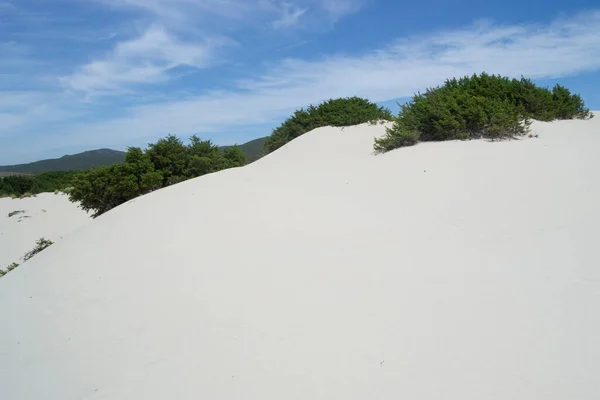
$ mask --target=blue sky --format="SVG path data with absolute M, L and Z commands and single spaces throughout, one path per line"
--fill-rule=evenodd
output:
M 509 0 L 498 2 L 473 1 L 451 2 L 437 0 L 410 2 L 387 0 L 0 0 L 0 165 L 32 161 L 102 147 L 124 149 L 130 145 L 142 146 L 170 133 L 186 138 L 194 133 L 220 144 L 240 143 L 267 134 L 297 108 L 330 98 L 359 95 L 389 106 L 419 90 L 442 83 L 445 78 L 484 71 L 516 77 L 524 75 L 545 86 L 560 82 L 581 94 L 590 108 L 600 110 L 600 7 L 595 1 Z

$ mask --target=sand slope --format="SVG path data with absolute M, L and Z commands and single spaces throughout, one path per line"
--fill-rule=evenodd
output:
M 62 194 L 42 193 L 34 197 L 20 199 L 0 198 L 0 269 L 4 269 L 9 264 L 13 262 L 21 263 L 21 257 L 27 252 L 34 248 L 36 240 L 42 237 L 55 241 L 90 221 L 90 216 L 73 203 L 69 202 L 68 196 Z M 8 217 L 13 211 L 26 211 L 21 213 Z
M 140 197 L 102 216 L 0 280 L 0 388 L 5 399 L 448 399 L 467 400 L 596 399 L 600 390 L 600 257 L 597 246 L 600 217 L 600 117 L 590 121 L 570 121 L 533 125 L 540 138 L 496 143 L 482 141 L 429 143 L 376 156 L 372 155 L 372 138 L 383 133 L 383 127 L 322 128 L 303 136 L 251 166 L 206 176 Z

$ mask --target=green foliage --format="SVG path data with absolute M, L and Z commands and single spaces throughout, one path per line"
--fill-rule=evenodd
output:
M 14 262 L 8 266 L 6 271 L 9 272 L 13 270 L 19 266 L 20 265 Z
M 19 266 L 19 264 L 13 262 L 12 264 L 8 265 L 6 271 L 0 269 L 0 277 L 2 277 Z
M 53 241 L 46 239 L 42 237 L 36 241 L 36 246 L 30 251 L 25 254 L 22 258 L 25 261 L 27 261 L 54 243 Z
M 124 163 L 93 169 L 80 174 L 76 176 L 69 190 L 70 200 L 79 203 L 84 210 L 93 212 L 94 218 L 136 197 L 185 180 L 229 168 L 243 166 L 247 160 L 245 154 L 236 146 L 229 147 L 223 151 L 209 141 L 202 141 L 196 136 L 191 136 L 189 144 L 185 145 L 179 138 L 170 135 L 149 145 L 145 151 L 137 147 L 128 148 Z
M 69 186 L 76 175 L 78 171 L 59 171 L 57 172 L 46 172 L 35 175 L 13 175 L 0 178 L 0 195 L 8 196 L 13 195 L 17 197 L 23 196 L 28 197 L 32 195 L 44 192 L 49 192 L 57 190 L 62 190 Z
M 579 95 L 570 93 L 567 88 L 557 85 L 551 90 L 538 87 L 528 79 L 522 78 L 518 80 L 482 73 L 481 75 L 447 80 L 443 86 L 428 89 L 424 94 L 418 93 L 406 104 L 402 105 L 400 112 L 392 127 L 388 129 L 384 137 L 375 139 L 375 150 L 387 151 L 395 148 L 412 145 L 419 141 L 463 140 L 483 137 L 493 139 L 515 138 L 524 134 L 529 130 L 530 119 L 549 121 L 557 119 L 590 118 L 592 115 Z
M 25 254 L 22 258 L 25 261 L 27 261 L 54 243 L 53 241 L 46 239 L 42 237 L 36 241 L 36 246 L 30 251 Z M 6 271 L 0 269 L 0 277 L 2 277 L 16 268 L 21 264 L 13 262 L 12 264 L 8 265 Z
M 357 97 L 343 98 L 329 100 L 317 106 L 312 105 L 305 109 L 298 110 L 281 125 L 272 132 L 271 136 L 267 137 L 265 144 L 264 151 L 269 153 L 279 148 L 299 136 L 307 132 L 322 126 L 348 126 L 355 125 L 367 122 L 377 122 L 383 120 L 392 120 L 391 112 L 384 107 L 380 107 L 368 100 Z
M 402 147 L 411 146 L 415 144 L 419 141 L 419 132 L 415 130 L 409 129 L 404 126 L 398 126 L 393 136 L 386 140 L 375 138 L 375 149 L 378 151 L 387 151 L 392 150 L 396 148 Z

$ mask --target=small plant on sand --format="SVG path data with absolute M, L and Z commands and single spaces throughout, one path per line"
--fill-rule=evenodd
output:
M 15 215 L 21 214 L 26 212 L 24 211 L 26 210 L 14 210 L 16 211 L 9 212 L 8 215 L 9 218 Z
M 22 258 L 25 261 L 27 261 L 54 243 L 53 241 L 46 239 L 42 237 L 36 241 L 36 246 L 30 251 L 25 254 Z M 19 266 L 20 264 L 14 262 L 9 265 L 5 271 L 0 269 L 0 277 L 5 275 Z
M 19 264 L 13 262 L 13 263 L 8 266 L 7 267 L 6 271 L 0 269 L 0 277 L 4 276 L 5 275 L 9 272 L 13 270 L 19 266 Z
M 36 241 L 36 246 L 32 250 L 28 252 L 22 257 L 23 261 L 27 261 L 54 243 L 53 241 L 46 239 L 42 237 Z

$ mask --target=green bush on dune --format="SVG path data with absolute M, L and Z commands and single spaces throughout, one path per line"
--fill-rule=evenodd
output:
M 147 149 L 143 150 L 138 147 L 131 147 L 127 150 L 125 163 L 115 164 L 94 169 L 78 174 L 75 178 L 69 191 L 70 201 L 79 202 L 84 210 L 93 212 L 94 218 L 115 207 L 143 194 L 195 177 L 229 168 L 242 166 L 246 164 L 246 155 L 236 146 L 229 147 L 223 151 L 209 141 L 202 141 L 196 136 L 190 137 L 190 142 L 187 146 L 177 137 L 170 135 L 149 145 Z
M 20 197 L 26 195 L 25 197 L 44 192 L 59 191 L 64 189 L 70 185 L 78 171 L 58 171 L 54 172 L 46 172 L 33 175 L 15 175 L 0 177 L 0 197 L 5 196 L 9 196 Z
M 387 129 L 385 137 L 375 139 L 375 150 L 386 151 L 400 147 L 413 145 L 419 141 L 437 141 L 459 139 L 487 138 L 494 139 L 513 138 L 525 134 L 529 128 L 530 119 L 549 121 L 559 119 L 590 118 L 592 115 L 579 95 L 573 94 L 565 87 L 557 85 L 551 90 L 537 86 L 528 79 L 523 78 L 519 80 L 482 73 L 481 75 L 447 80 L 444 85 L 429 89 L 424 93 L 417 93 L 407 104 L 403 105 L 392 127 Z
M 266 140 L 264 150 L 266 154 L 276 150 L 295 138 L 303 134 L 319 127 L 328 126 L 350 126 L 368 122 L 375 122 L 383 120 L 392 120 L 393 116 L 389 110 L 365 99 L 357 97 L 330 99 L 329 100 L 316 106 L 312 105 L 305 109 L 298 110 L 280 126 L 274 130 Z

